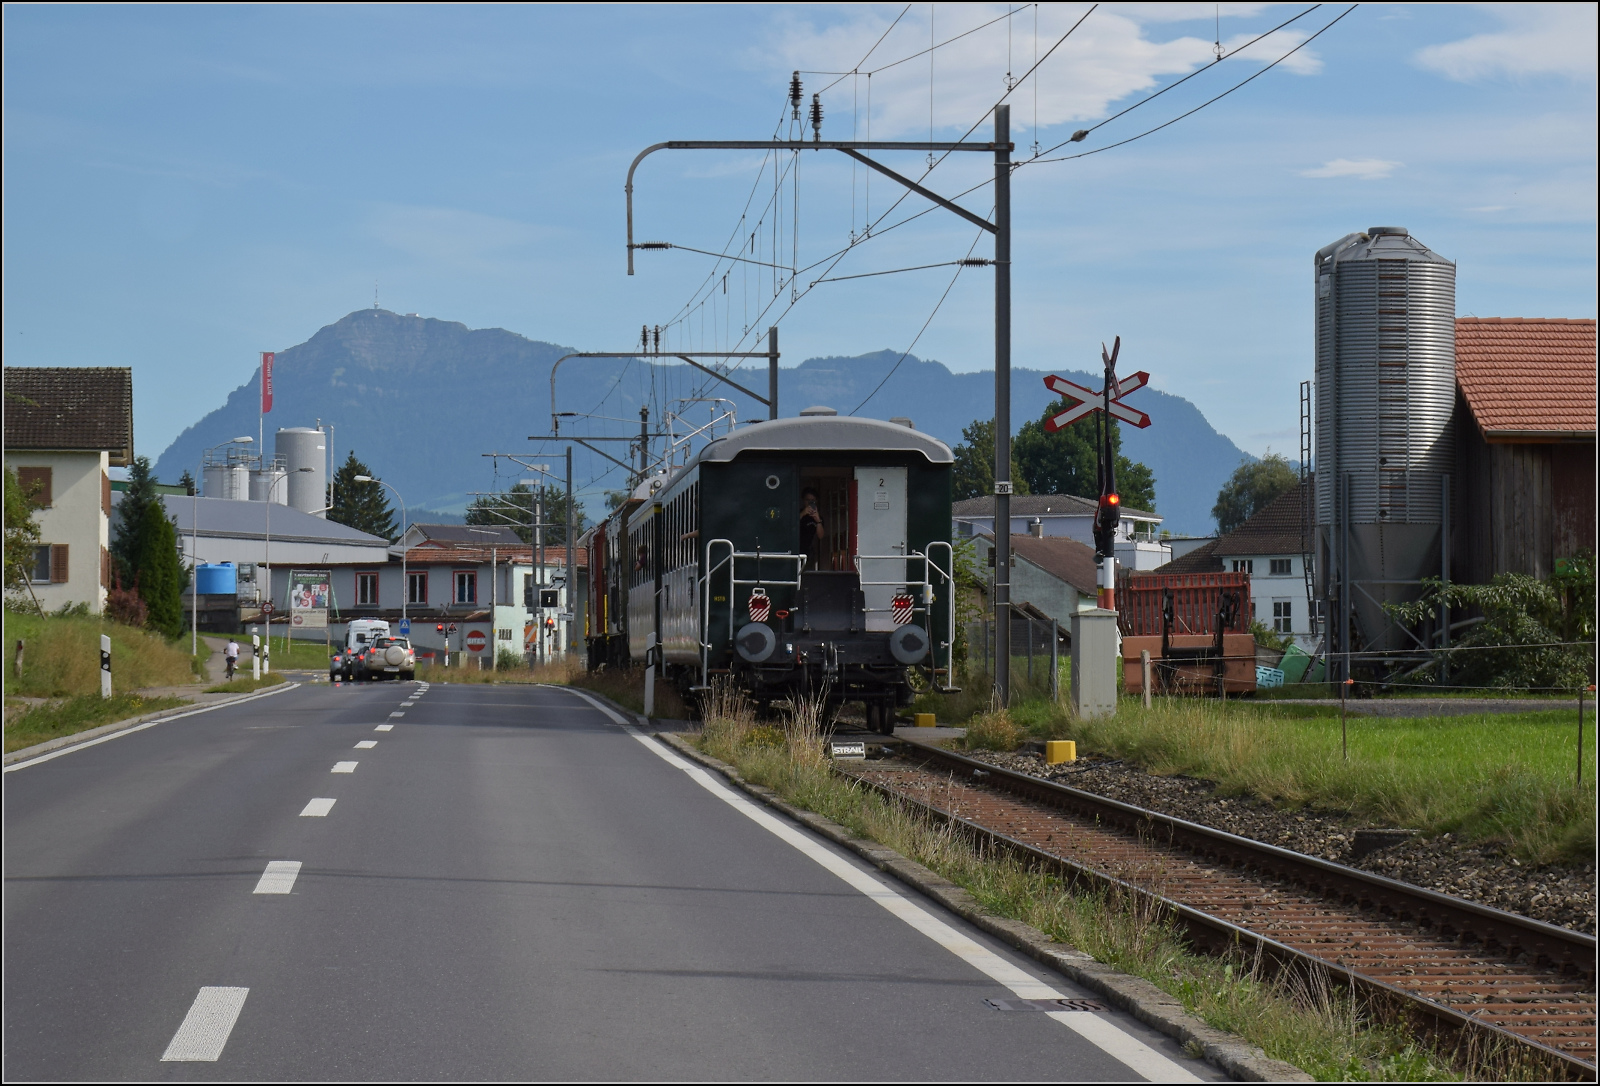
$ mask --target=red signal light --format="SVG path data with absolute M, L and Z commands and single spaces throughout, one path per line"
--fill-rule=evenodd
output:
M 1119 496 L 1115 493 L 1110 493 L 1106 499 L 1107 503 L 1111 505 L 1118 505 L 1120 501 Z
M 444 626 L 442 623 L 436 625 L 436 631 L 440 632 L 444 632 Z

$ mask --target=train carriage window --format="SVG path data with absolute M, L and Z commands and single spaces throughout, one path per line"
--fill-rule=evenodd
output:
M 818 498 L 818 507 L 823 523 L 824 534 L 820 569 L 839 571 L 854 571 L 855 567 L 851 547 L 853 525 L 850 498 L 853 482 L 850 468 L 820 468 L 803 470 L 801 474 L 801 491 L 814 490 Z M 798 543 L 798 521 L 796 527 L 796 539 Z

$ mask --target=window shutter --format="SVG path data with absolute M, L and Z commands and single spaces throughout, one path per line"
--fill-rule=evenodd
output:
M 108 475 L 102 472 L 102 510 L 105 516 L 109 517 L 112 511 L 112 493 L 111 482 Z
M 68 558 L 69 546 L 64 544 L 52 544 L 50 551 L 50 575 L 51 583 L 66 583 L 68 579 Z
M 108 589 L 112 586 L 111 563 L 111 557 L 106 547 L 100 547 L 101 586 Z
M 25 494 L 31 494 L 31 499 L 39 508 L 50 508 L 53 502 L 53 469 L 49 467 L 18 467 L 17 472 L 19 483 Z

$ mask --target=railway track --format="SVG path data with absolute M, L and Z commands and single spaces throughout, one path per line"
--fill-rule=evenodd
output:
M 1370 1001 L 1406 1015 L 1424 1033 L 1450 1044 L 1511 1046 L 1557 1079 L 1594 1080 L 1596 1073 L 1595 938 L 1001 768 L 916 742 L 904 742 L 898 758 L 840 768 L 882 793 L 907 800 L 1078 882 L 1121 888 L 1160 899 L 1196 944 L 1216 951 L 1239 946 L 1279 969 L 1321 970 L 1361 991 Z

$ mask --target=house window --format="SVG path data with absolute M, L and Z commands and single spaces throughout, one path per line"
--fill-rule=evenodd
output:
M 16 471 L 19 484 L 22 490 L 38 508 L 50 508 L 53 503 L 53 469 L 49 467 L 18 467 Z
M 454 599 L 455 604 L 476 604 L 476 583 L 477 575 L 475 571 L 458 571 L 454 575 L 455 588 Z
M 1253 574 L 1253 560 L 1249 559 L 1236 559 L 1232 561 L 1232 572 L 1237 573 Z
M 376 606 L 379 602 L 379 593 L 378 584 L 380 575 L 376 572 L 357 572 L 356 577 L 356 602 L 358 606 Z
M 1286 634 L 1293 632 L 1292 625 L 1292 601 L 1273 601 L 1273 620 L 1275 632 Z
M 29 580 L 36 584 L 66 583 L 68 579 L 68 545 L 46 544 L 34 546 Z
M 424 604 L 428 603 L 427 590 L 428 574 L 425 570 L 421 572 L 408 572 L 407 579 L 407 603 L 412 604 Z
M 513 640 L 513 630 L 509 628 L 502 628 L 497 630 L 497 636 L 499 640 L 508 641 Z
M 1292 574 L 1292 559 L 1286 558 L 1274 558 L 1270 560 L 1270 574 L 1274 576 L 1287 576 Z

